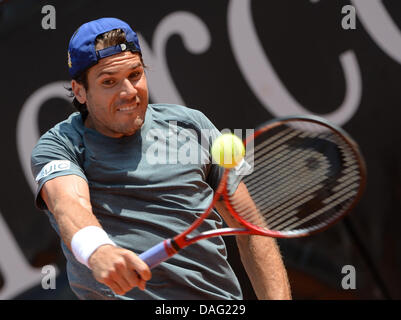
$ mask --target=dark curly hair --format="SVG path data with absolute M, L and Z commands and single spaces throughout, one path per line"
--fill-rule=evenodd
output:
M 69 91 L 69 97 L 73 98 L 72 103 L 76 110 L 80 112 L 83 119 L 85 120 L 87 116 L 89 113 L 87 108 L 86 103 L 82 104 L 77 100 L 72 91 L 72 87 L 67 87 L 69 88 L 65 88 Z M 88 88 L 87 70 L 78 76 L 79 77 L 74 78 L 78 83 L 83 85 L 86 91 Z

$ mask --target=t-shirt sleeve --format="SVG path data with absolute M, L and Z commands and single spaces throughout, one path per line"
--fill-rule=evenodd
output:
M 79 160 L 73 146 L 69 144 L 66 140 L 49 131 L 41 137 L 31 154 L 31 168 L 33 176 L 37 184 L 37 188 L 35 196 L 35 203 L 36 207 L 42 210 L 48 209 L 40 194 L 41 189 L 46 182 L 59 176 L 72 175 L 77 175 L 88 181 L 79 163 Z
M 211 156 L 210 150 L 209 148 L 210 168 L 207 178 L 207 183 L 211 186 L 214 191 L 216 191 L 220 182 L 224 172 L 224 168 L 213 162 Z M 217 132 L 212 138 L 211 136 L 211 141 L 209 145 L 211 149 L 213 141 L 221 134 L 216 128 Z
M 217 189 L 224 172 L 224 168 L 223 168 L 212 161 L 210 149 L 215 139 L 221 135 L 221 133 L 215 126 L 201 111 L 197 110 L 193 110 L 194 114 L 193 115 L 201 129 L 202 138 L 201 141 L 203 147 L 207 149 L 209 160 L 208 158 L 209 164 L 206 181 L 211 187 L 215 192 Z

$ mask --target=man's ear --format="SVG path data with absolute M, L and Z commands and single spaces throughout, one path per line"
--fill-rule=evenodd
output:
M 86 95 L 86 90 L 84 86 L 76 81 L 77 80 L 73 80 L 72 79 L 71 84 L 72 91 L 75 97 L 78 101 L 78 102 L 82 104 L 86 103 L 87 98 Z

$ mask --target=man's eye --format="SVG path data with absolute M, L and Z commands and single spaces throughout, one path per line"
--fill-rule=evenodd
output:
M 130 74 L 130 78 L 135 79 L 135 78 L 139 78 L 141 74 L 141 72 L 137 71 L 138 72 L 134 72 Z
M 104 81 L 103 79 L 102 84 L 107 86 L 112 85 L 114 84 L 114 80 L 108 79 L 105 80 Z

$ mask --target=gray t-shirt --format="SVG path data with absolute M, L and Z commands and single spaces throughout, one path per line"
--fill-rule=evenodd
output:
M 40 190 L 46 181 L 62 175 L 78 175 L 88 182 L 93 213 L 110 237 L 117 245 L 139 254 L 167 238 L 173 237 L 187 228 L 209 205 L 222 174 L 221 168 L 211 162 L 209 147 L 212 140 L 220 133 L 201 112 L 181 106 L 164 104 L 148 105 L 144 124 L 140 130 L 131 136 L 120 138 L 107 137 L 92 129 L 85 127 L 81 115 L 76 112 L 43 135 L 32 152 L 32 172 L 38 184 L 36 203 L 38 208 L 45 210 L 54 229 L 59 233 L 56 222 L 40 196 Z M 86 299 L 218 299 L 242 299 L 241 289 L 237 279 L 227 260 L 226 247 L 221 236 L 200 241 L 182 250 L 177 254 L 152 270 L 152 279 L 148 281 L 146 291 L 135 288 L 122 297 L 115 294 L 108 287 L 97 282 L 88 268 L 76 260 L 72 253 L 61 240 L 61 245 L 67 260 L 67 272 L 71 288 L 79 298 Z M 224 223 L 217 212 L 213 211 L 197 232 L 221 227 Z

